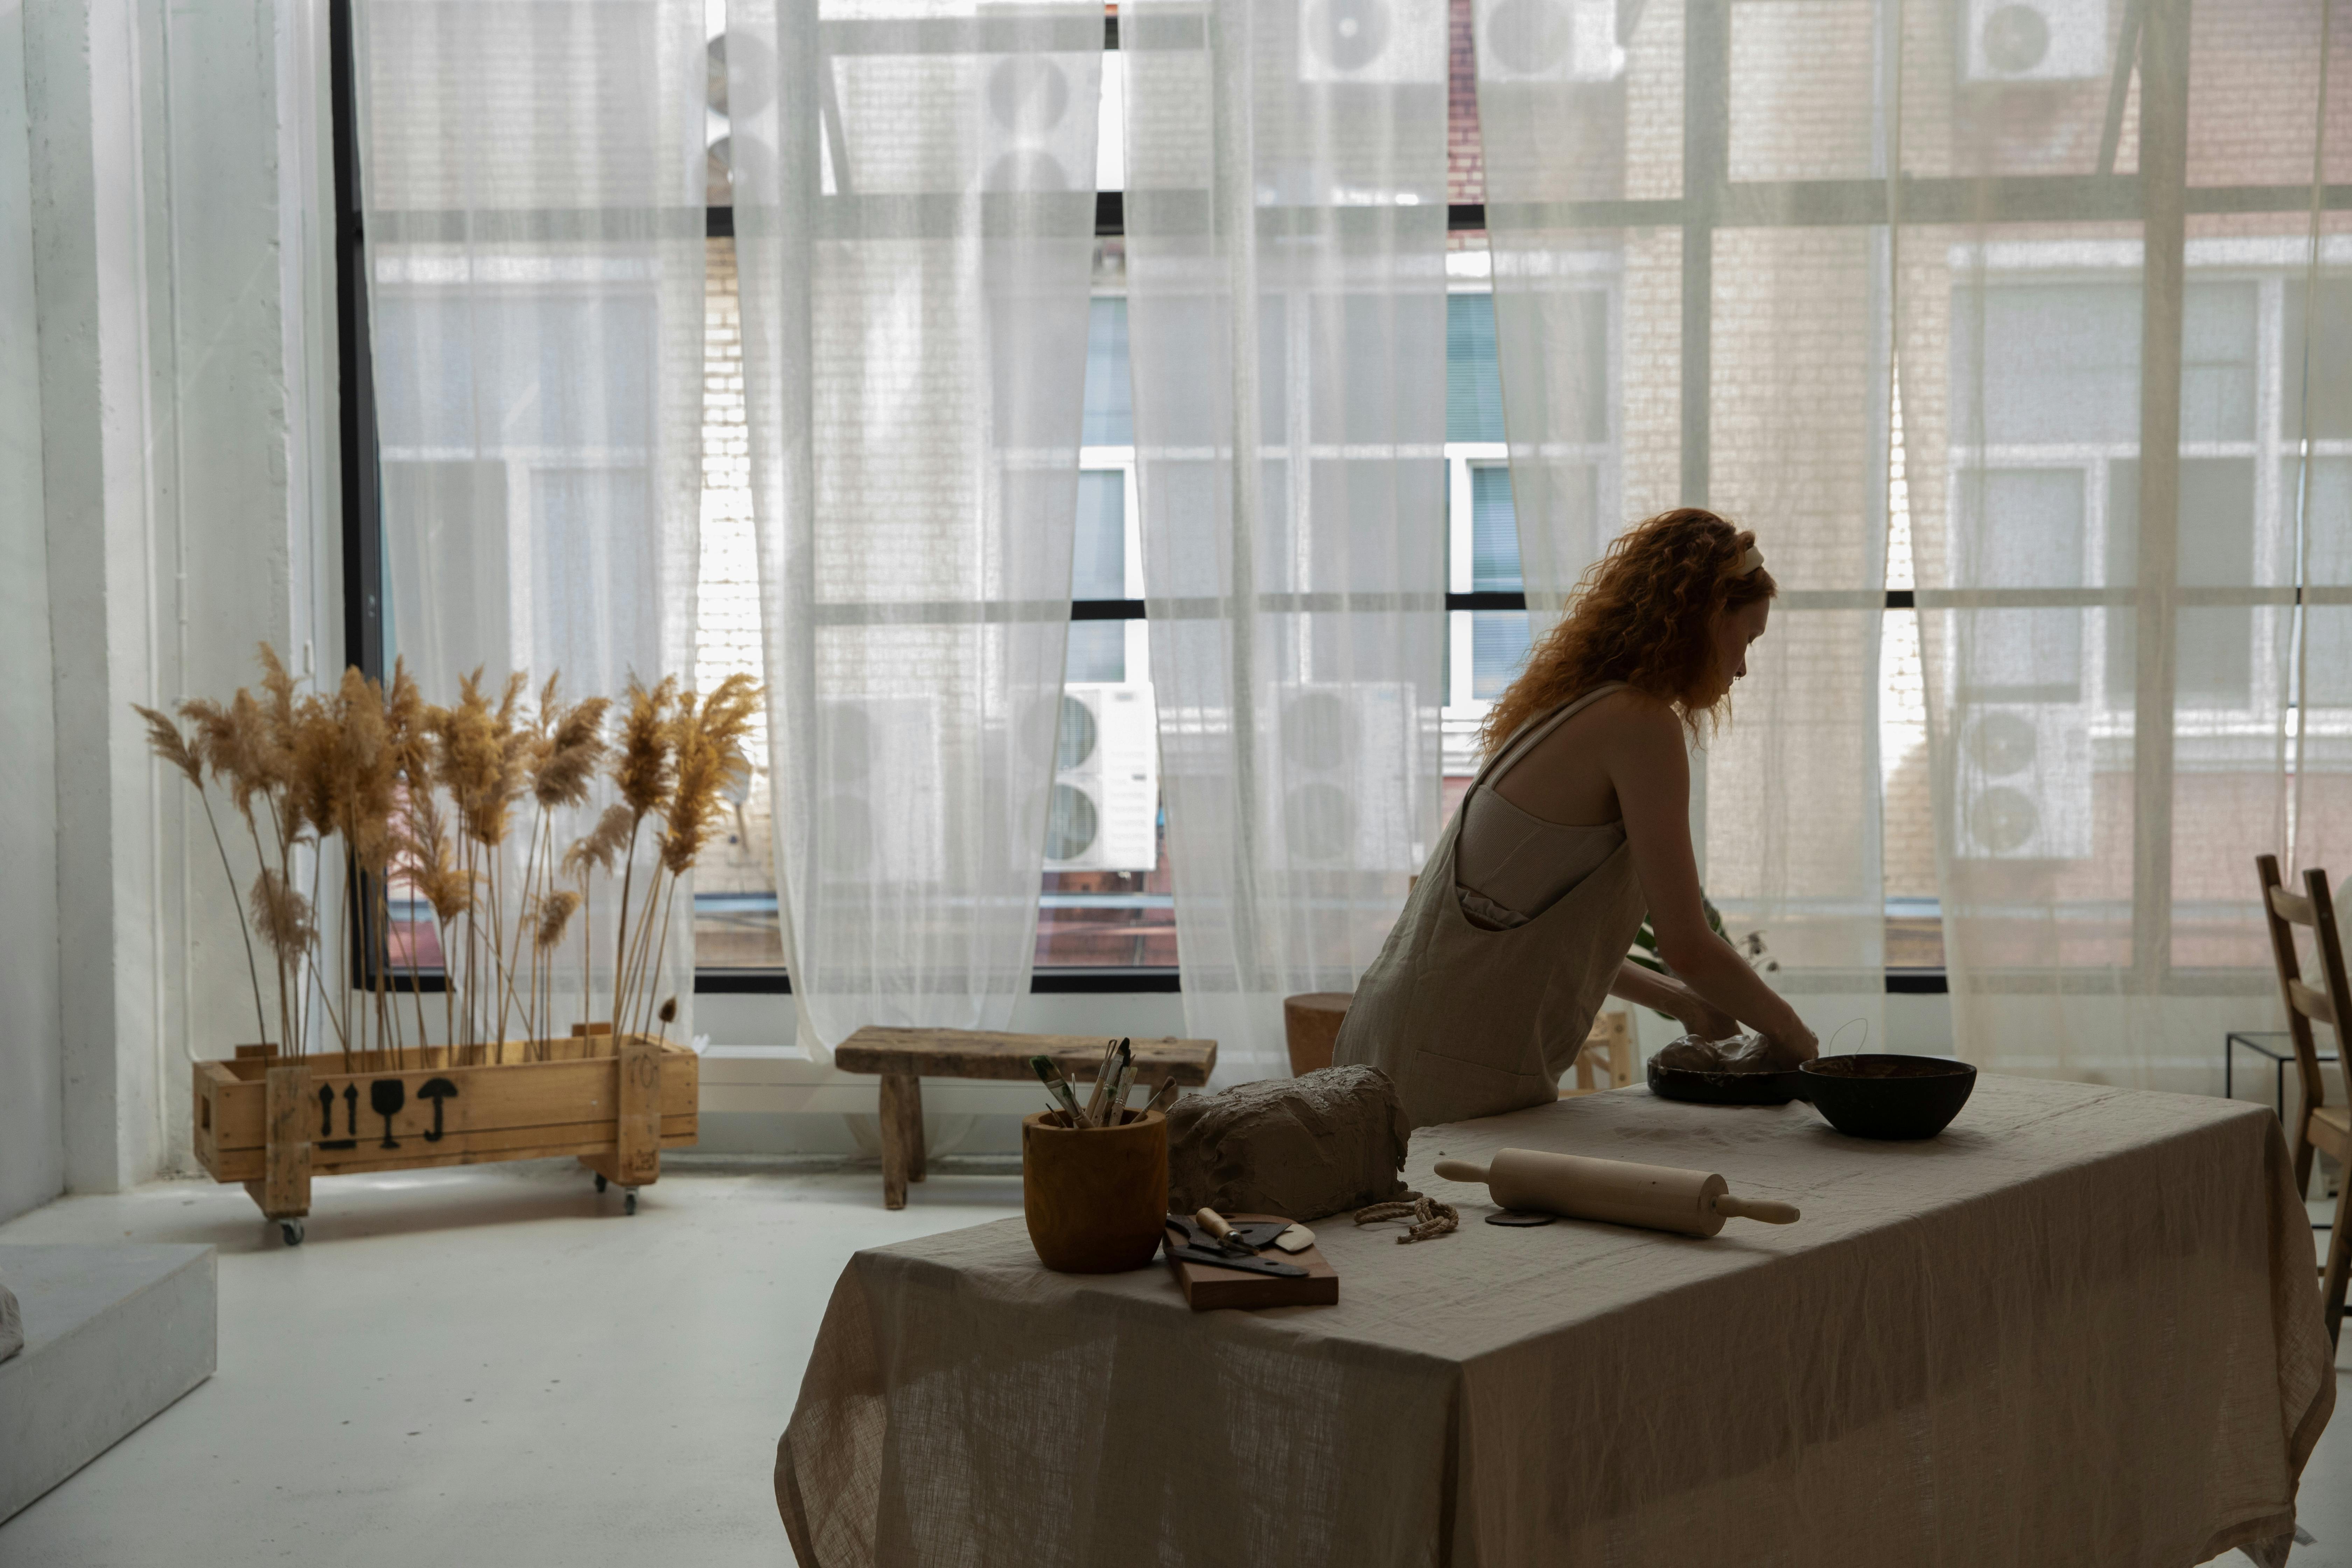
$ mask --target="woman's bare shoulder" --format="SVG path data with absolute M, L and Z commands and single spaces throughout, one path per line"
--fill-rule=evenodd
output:
M 1626 733 L 1651 736 L 1678 732 L 1681 721 L 1671 704 L 1653 695 L 1632 687 L 1625 687 L 1596 699 L 1585 711 L 1604 725 Z

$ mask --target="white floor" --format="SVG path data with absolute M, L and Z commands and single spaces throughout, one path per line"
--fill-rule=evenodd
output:
M 789 1563 L 769 1484 L 773 1451 L 835 1276 L 855 1248 L 1018 1214 L 1017 1174 L 935 1174 L 897 1215 L 881 1208 L 877 1173 L 814 1173 L 676 1159 L 631 1218 L 577 1166 L 550 1162 L 321 1183 L 305 1246 L 284 1248 L 238 1188 L 174 1182 L 116 1196 L 68 1199 L 0 1227 L 0 1241 L 207 1241 L 220 1247 L 220 1369 L 214 1378 L 0 1529 L 0 1568 L 231 1568 L 278 1561 L 411 1568 L 420 1563 L 548 1565 Z M 2339 1412 L 2305 1478 L 2299 1568 L 2352 1567 L 2352 1334 L 2338 1364 Z

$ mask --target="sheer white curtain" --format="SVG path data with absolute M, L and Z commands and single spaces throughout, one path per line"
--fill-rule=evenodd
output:
M 1120 8 L 1126 71 L 1128 291 L 1146 589 L 1187 1030 L 1219 1041 L 1222 1082 L 1286 1074 L 1280 999 L 1290 992 L 1349 990 L 1380 949 L 1435 830 L 1443 639 L 1447 16 L 1443 0 L 1397 0 L 1386 6 L 1141 0 Z
M 362 163 L 380 447 L 388 642 L 434 701 L 454 702 L 461 677 L 479 667 L 494 695 L 510 671 L 562 676 L 563 697 L 621 696 L 629 679 L 691 678 L 698 505 L 703 290 L 703 7 L 699 0 L 360 0 L 354 8 L 362 129 Z M 691 1036 L 691 900 L 680 898 L 657 994 L 678 998 L 674 1038 Z M 580 1011 L 577 967 L 555 976 L 556 1033 Z M 611 798 L 602 785 L 586 806 L 555 825 L 559 846 L 579 836 Z M 606 953 L 615 899 L 592 904 Z M 610 960 L 592 976 L 593 995 L 609 995 Z M 650 843 L 640 847 L 639 883 L 653 865 Z M 556 951 L 574 966 L 575 942 Z
M 954 1 L 739 0 L 730 9 L 730 94 L 754 511 L 761 573 L 778 868 L 803 1041 L 820 1053 L 866 1024 L 1004 1027 L 1030 973 L 1067 624 L 1094 220 L 1093 177 L 1104 12 L 1083 1 L 1013 7 Z
M 1914 4 L 1904 45 L 1904 168 L 1925 195 L 1902 227 L 1902 391 L 1912 536 L 1920 594 L 1949 974 L 1963 1053 L 1997 1068 L 2198 1091 L 2217 1090 L 2222 1032 L 2275 1024 L 2277 1005 L 2252 861 L 2263 850 L 2342 877 L 2352 866 L 2352 224 L 2314 188 L 2352 166 L 2352 14 L 2309 0 L 2243 6 L 2147 0 L 2031 39 L 1998 34 L 1970 7 Z
M 1825 0 L 1804 5 L 1480 2 L 1476 8 L 1478 95 L 1506 434 L 1533 636 L 1542 636 L 1584 570 L 1626 524 L 1672 505 L 1706 505 L 1754 530 L 1782 593 L 1723 729 L 1693 759 L 1703 883 L 1735 936 L 1759 930 L 1781 967 L 1771 978 L 1824 1039 L 1858 1018 L 1874 1044 L 1885 1039 L 1878 689 L 1888 485 L 1891 290 L 1882 196 L 1892 121 L 1890 5 L 1879 0 Z

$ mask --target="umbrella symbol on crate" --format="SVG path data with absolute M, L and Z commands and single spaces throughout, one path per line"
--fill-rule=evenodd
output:
M 373 1080 L 370 1087 L 370 1101 L 372 1110 L 384 1118 L 384 1135 L 381 1148 L 398 1148 L 398 1142 L 392 1136 L 391 1120 L 403 1107 L 405 1101 L 405 1086 L 398 1078 Z
M 436 1077 L 425 1081 L 417 1091 L 418 1099 L 432 1100 L 435 1113 L 433 1128 L 424 1135 L 426 1142 L 439 1142 L 444 1136 L 444 1100 L 457 1096 L 458 1087 L 448 1078 Z

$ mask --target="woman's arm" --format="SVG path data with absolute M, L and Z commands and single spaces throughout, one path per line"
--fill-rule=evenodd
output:
M 1688 1031 L 1710 1041 L 1726 1038 L 1738 1032 L 1738 1021 L 1675 978 L 1655 972 L 1629 960 L 1623 962 L 1610 987 L 1611 995 L 1649 1007 L 1680 1020 Z
M 1680 723 L 1664 704 L 1641 698 L 1626 704 L 1623 721 L 1614 726 L 1603 744 L 1603 759 L 1613 784 L 1661 957 L 1686 988 L 1712 1008 L 1756 1028 L 1801 1059 L 1816 1055 L 1819 1043 L 1787 1001 L 1769 987 L 1740 955 L 1707 926 L 1688 829 L 1688 766 Z

